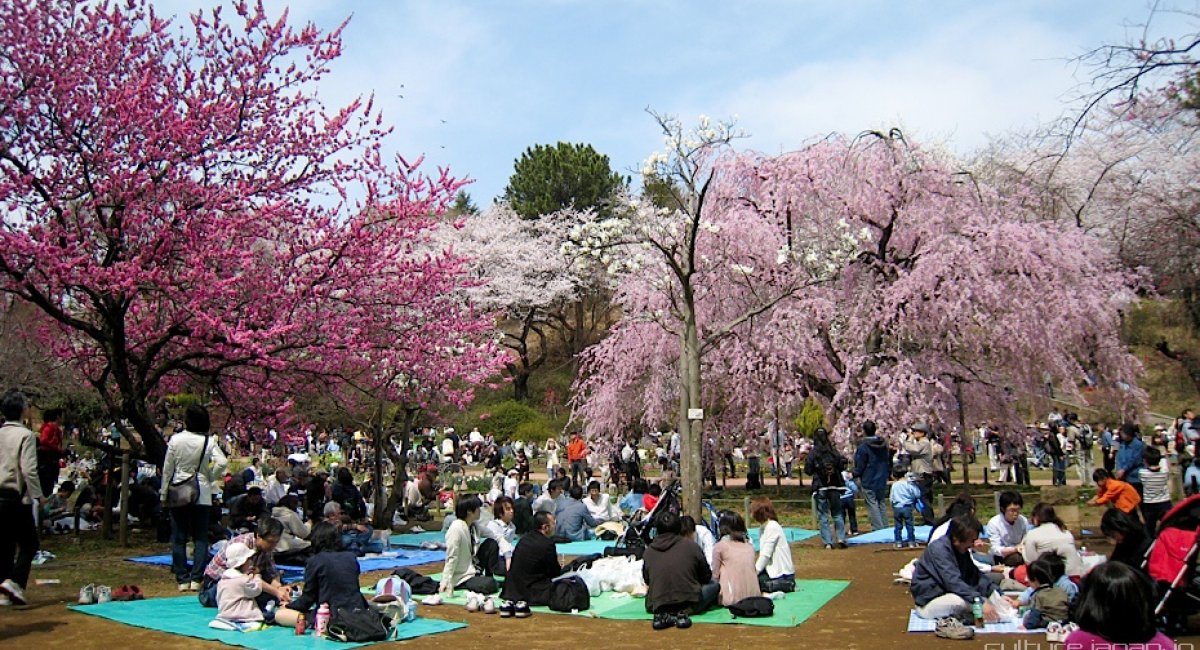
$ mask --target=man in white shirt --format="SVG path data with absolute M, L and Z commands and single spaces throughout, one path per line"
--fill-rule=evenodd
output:
M 269 507 L 273 507 L 288 493 L 290 478 L 290 472 L 285 468 L 278 468 L 273 476 L 267 479 L 266 486 L 263 492 L 263 498 Z
M 519 471 L 515 468 L 509 470 L 504 480 L 502 489 L 503 495 L 514 501 L 518 496 L 519 478 Z
M 588 495 L 583 501 L 590 515 L 596 520 L 600 522 L 619 520 L 620 516 L 619 513 L 614 513 L 614 510 L 610 495 L 601 492 L 600 482 L 592 480 L 588 485 Z
M 493 507 L 493 518 L 486 524 L 484 536 L 497 542 L 501 566 L 505 573 L 496 572 L 501 575 L 506 574 L 516 543 L 515 526 L 513 522 L 515 516 L 514 503 L 507 497 L 499 497 Z
M 1024 563 L 1019 546 L 1029 529 L 1029 523 L 1026 517 L 1021 514 L 1023 499 L 1020 494 L 1014 491 L 1004 491 L 999 494 L 999 505 L 1000 513 L 991 518 L 986 526 L 992 559 L 996 565 L 1018 566 Z
M 563 488 L 561 483 L 557 480 L 551 480 L 546 491 L 534 501 L 533 506 L 534 513 L 539 512 L 546 512 L 553 514 L 556 512 L 559 502 L 563 500 Z

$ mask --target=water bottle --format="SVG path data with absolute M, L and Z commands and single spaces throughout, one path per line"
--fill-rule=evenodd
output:
M 984 627 L 983 599 L 979 597 L 976 597 L 972 605 L 972 610 L 975 622 L 975 626 L 980 628 Z
M 331 611 L 328 603 L 322 603 L 317 611 L 315 623 L 315 635 L 325 637 L 331 615 Z
M 304 636 L 306 629 L 306 621 L 305 617 L 302 612 L 298 617 L 295 625 L 294 632 L 296 636 Z

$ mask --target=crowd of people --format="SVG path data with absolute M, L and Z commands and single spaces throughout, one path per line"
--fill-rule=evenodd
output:
M 868 420 L 850 447 L 840 446 L 820 427 L 810 441 L 774 447 L 767 460 L 773 471 L 789 476 L 797 465 L 808 478 L 824 547 L 839 549 L 858 531 L 858 500 L 872 530 L 891 528 L 896 546 L 926 546 L 912 569 L 912 594 L 918 615 L 937 620 L 942 635 L 962 634 L 978 608 L 989 619 L 1008 608 L 1019 611 L 1026 627 L 1079 625 L 1079 633 L 1118 642 L 1146 641 L 1145 612 L 1116 611 L 1111 595 L 1154 593 L 1142 561 L 1171 502 L 1171 464 L 1183 467 L 1185 493 L 1200 493 L 1200 460 L 1194 460 L 1200 430 L 1190 409 L 1145 440 L 1136 425 L 1092 428 L 1072 414 L 1054 414 L 1021 443 L 991 427 L 980 428 L 977 447 L 985 450 L 996 481 L 1026 483 L 1027 463 L 1050 468 L 1054 483 L 1063 483 L 1069 466 L 1096 485 L 1095 506 L 1107 506 L 1100 528 L 1115 547 L 1098 568 L 1048 505 L 1040 502 L 1027 515 L 1019 492 L 1000 493 L 1000 513 L 986 523 L 986 543 L 970 497 L 958 497 L 940 519 L 932 509 L 932 489 L 947 469 L 948 446 L 975 444 L 917 422 L 889 440 Z M 783 529 L 771 501 L 755 498 L 748 522 L 759 525 L 759 552 L 750 545 L 747 523 L 739 513 L 724 510 L 710 522 L 696 522 L 675 508 L 655 509 L 677 485 L 678 435 L 623 440 L 604 456 L 576 431 L 565 444 L 500 441 L 476 429 L 465 436 L 420 430 L 412 457 L 421 471 L 398 488 L 395 522 L 430 517 L 430 508 L 450 497 L 454 512 L 444 519 L 446 559 L 439 591 L 499 594 L 501 615 L 529 616 L 529 607 L 548 603 L 555 582 L 565 571 L 554 544 L 621 535 L 629 524 L 654 512 L 656 535 L 645 546 L 641 578 L 654 629 L 690 626 L 690 617 L 711 608 L 795 590 L 795 569 Z M 131 511 L 139 518 L 169 522 L 173 572 L 180 591 L 194 591 L 203 605 L 216 608 L 221 621 L 293 623 L 314 618 L 319 603 L 361 607 L 356 556 L 383 549 L 368 521 L 378 498 L 389 499 L 387 487 L 354 481 L 371 444 L 366 435 L 309 434 L 282 462 L 272 446 L 227 439 L 219 445 L 204 407 L 194 406 L 170 438 L 162 471 L 139 472 L 131 481 Z M 113 466 L 68 449 L 57 411 L 46 411 L 39 435 L 25 428 L 28 405 L 20 393 L 8 393 L 0 403 L 6 422 L 0 434 L 0 511 L 13 525 L 0 536 L 0 604 L 24 603 L 30 560 L 39 547 L 33 504 L 44 522 L 92 522 L 104 508 Z M 490 491 L 442 493 L 436 471 L 447 463 L 480 464 L 492 478 Z M 740 458 L 752 474 L 761 448 L 751 444 L 728 453 L 721 471 L 734 475 Z M 275 562 L 305 566 L 304 588 L 297 591 L 284 586 Z M 344 454 L 325 472 L 303 458 L 332 451 Z M 232 450 L 256 453 L 240 472 L 229 471 Z M 531 482 L 531 461 L 545 458 L 547 482 Z M 915 539 L 917 518 L 936 527 L 928 540 Z M 648 461 L 658 463 L 663 477 L 655 482 L 644 475 Z M 71 467 L 65 481 L 59 467 Z

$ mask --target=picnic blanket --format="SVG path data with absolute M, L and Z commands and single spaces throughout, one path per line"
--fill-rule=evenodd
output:
M 892 544 L 895 540 L 893 528 L 885 528 L 850 537 L 845 540 L 847 544 L 852 545 L 879 544 Z M 922 525 L 914 527 L 914 534 L 915 540 L 919 543 L 924 544 L 927 540 L 932 531 L 932 527 L 927 525 Z M 902 532 L 902 539 L 906 539 L 906 533 Z
M 1025 629 L 1019 621 L 1000 623 L 988 623 L 982 628 L 974 627 L 976 634 L 989 634 L 993 633 L 1004 634 L 1044 634 L 1046 629 L 1035 629 L 1031 630 Z M 937 620 L 920 618 L 915 610 L 910 610 L 907 631 L 911 633 L 928 632 L 935 632 Z
M 445 533 L 439 530 L 416 533 L 393 534 L 390 538 L 390 542 L 392 546 L 397 546 L 419 548 L 422 543 L 431 542 L 445 544 Z
M 331 650 L 369 645 L 371 643 L 345 643 L 326 640 L 309 633 L 302 637 L 295 637 L 293 629 L 274 626 L 255 632 L 239 632 L 218 630 L 208 627 L 217 610 L 202 607 L 192 595 L 179 597 L 150 599 L 146 600 L 70 606 L 71 610 L 129 625 L 177 635 L 221 642 L 225 644 L 260 650 L 271 650 L 282 647 L 310 650 Z M 423 618 L 401 624 L 398 639 L 409 639 L 463 628 L 466 624 Z
M 373 557 L 359 557 L 358 561 L 361 572 L 385 570 L 441 562 L 445 562 L 446 556 L 445 551 L 417 550 L 406 549 L 399 551 L 392 551 L 396 557 L 387 556 Z M 130 562 L 159 566 L 171 566 L 171 555 L 161 555 L 126 558 Z M 276 565 L 280 572 L 285 576 L 293 576 L 302 575 L 304 571 L 304 566 L 286 565 Z
M 692 618 L 693 623 L 724 624 L 737 624 L 774 627 L 792 627 L 800 625 L 847 587 L 851 582 L 839 580 L 797 580 L 796 592 L 786 594 L 784 598 L 775 601 L 775 613 L 773 617 L 755 618 L 735 618 L 726 608 L 718 608 Z M 645 611 L 645 599 L 614 592 L 604 592 L 590 600 L 590 608 L 574 615 L 611 620 L 653 620 L 653 615 Z M 452 597 L 444 597 L 444 605 L 464 606 L 467 599 L 465 590 L 457 590 Z M 533 612 L 573 615 L 568 612 L 555 612 L 546 607 L 532 607 Z M 437 581 L 441 577 L 436 574 L 431 577 Z

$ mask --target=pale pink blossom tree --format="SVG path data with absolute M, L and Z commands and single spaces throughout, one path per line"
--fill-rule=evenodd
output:
M 672 274 L 652 267 L 622 276 L 617 301 L 626 316 L 610 337 L 585 354 L 584 373 L 577 383 L 576 412 L 597 433 L 616 436 L 629 424 L 655 425 L 678 416 L 680 405 L 704 404 L 712 432 L 721 439 L 763 429 L 777 408 L 796 409 L 810 394 L 826 405 L 829 422 L 843 439 L 866 417 L 880 421 L 889 435 L 918 418 L 954 425 L 959 415 L 957 390 L 979 415 L 1018 420 L 1017 401 L 1042 389 L 1045 372 L 1072 393 L 1088 374 L 1135 409 L 1145 397 L 1135 386 L 1140 367 L 1118 338 L 1118 312 L 1132 300 L 1131 279 L 1104 245 L 1073 228 L 1029 218 L 1023 207 L 894 134 L 867 134 L 854 140 L 834 136 L 781 156 L 732 155 L 718 162 L 716 176 L 733 182 L 710 187 L 702 234 L 697 234 L 693 294 L 700 353 L 693 375 L 705 377 L 695 398 L 677 396 L 688 391 L 673 367 L 688 352 L 680 343 L 679 290 Z M 700 482 L 684 460 L 684 484 Z

